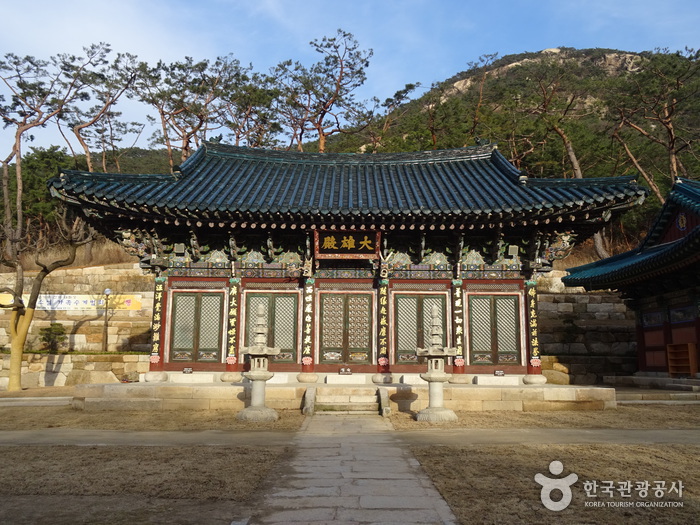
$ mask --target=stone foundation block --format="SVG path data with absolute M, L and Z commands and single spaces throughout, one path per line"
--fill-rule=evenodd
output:
M 193 390 L 191 387 L 183 386 L 165 386 L 157 385 L 156 396 L 163 399 L 192 399 L 193 395 Z
M 234 397 L 229 399 L 225 399 L 215 398 L 210 400 L 210 410 L 224 410 L 239 411 L 245 409 L 245 404 L 243 400 Z
M 502 401 L 519 400 L 544 400 L 544 393 L 542 387 L 530 387 L 528 388 L 504 388 L 502 392 Z
M 75 387 L 74 395 L 77 397 L 83 397 L 87 398 L 96 397 L 103 397 L 106 384 L 80 384 Z
M 546 376 L 548 384 L 559 385 L 566 385 L 570 384 L 570 376 L 562 372 L 554 370 L 542 370 L 542 375 Z
M 544 401 L 576 401 L 576 389 L 571 387 L 559 386 L 561 387 L 543 388 L 543 397 Z
M 563 364 L 558 362 L 554 362 L 551 369 L 565 374 L 569 374 L 570 372 L 569 367 Z
M 452 387 L 452 399 L 456 401 L 476 399 L 484 401 L 498 401 L 502 400 L 503 388 L 497 387 L 489 387 L 470 385 L 471 386 L 457 387 Z
M 83 410 L 90 411 L 107 410 L 111 411 L 132 410 L 161 410 L 163 402 L 159 399 L 150 399 L 98 398 L 85 398 L 83 403 Z M 74 398 L 74 408 L 79 409 Z
M 65 386 L 67 377 L 66 374 L 59 372 L 45 372 L 40 374 L 40 384 L 43 386 Z
M 172 398 L 162 398 L 162 410 L 206 410 L 210 409 L 210 399 L 194 399 Z
M 527 400 L 523 402 L 523 412 L 550 411 L 578 411 L 599 410 L 603 410 L 607 407 L 604 401 L 541 401 Z
M 266 399 L 265 403 L 266 407 L 275 410 L 300 410 L 302 407 L 302 399 Z
M 124 363 L 123 372 L 127 374 L 130 373 L 138 373 L 139 371 L 138 366 L 139 362 L 126 362 L 128 363 Z
M 112 371 L 99 371 L 73 370 L 67 375 L 66 386 L 71 386 L 89 383 L 118 383 L 120 382 Z
M 284 388 L 266 388 L 266 399 L 290 399 L 301 400 L 303 396 L 306 389 L 303 387 Z M 356 394 L 350 394 L 351 396 Z
M 491 410 L 500 411 L 522 411 L 524 401 L 517 400 L 499 401 L 486 400 L 482 402 L 482 407 L 483 411 L 493 411 Z
M 212 399 L 227 399 L 235 396 L 239 392 L 244 391 L 243 387 L 238 388 L 229 386 L 192 386 L 192 399 L 199 399 L 203 398 Z
M 593 401 L 595 400 L 610 401 L 615 401 L 615 390 L 611 388 L 576 388 L 576 401 Z
M 117 397 L 127 399 L 136 399 L 153 398 L 157 397 L 157 389 L 156 385 L 150 384 L 137 384 L 104 385 L 104 395 L 112 397 Z
M 456 411 L 479 412 L 483 411 L 483 400 L 461 400 L 458 402 L 453 400 L 445 403 L 445 407 Z

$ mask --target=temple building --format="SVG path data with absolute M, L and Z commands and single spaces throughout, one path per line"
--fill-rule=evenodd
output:
M 493 145 L 441 151 L 386 154 L 316 154 L 243 148 L 205 142 L 174 174 L 128 175 L 64 171 L 49 183 L 53 193 L 85 214 L 93 225 L 141 259 L 142 267 L 156 276 L 151 363 L 152 371 L 243 371 L 259 311 L 267 320 L 269 346 L 280 348 L 269 369 L 280 372 L 419 373 L 422 360 L 415 351 L 430 345 L 437 325 L 441 327 L 442 346 L 457 349 L 447 368 L 450 372 L 476 374 L 537 374 L 540 369 L 535 283 L 538 273 L 547 271 L 554 259 L 565 257 L 571 248 L 644 199 L 647 192 L 630 177 L 571 179 L 533 179 L 516 170 Z
M 569 286 L 582 286 L 589 290 L 602 289 L 614 289 L 620 291 L 635 311 L 637 320 L 638 366 L 641 372 L 665 373 L 672 377 L 692 377 L 698 373 L 700 330 L 700 182 L 679 178 L 675 183 L 647 236 L 635 249 L 592 264 L 569 269 L 570 275 L 562 280 Z

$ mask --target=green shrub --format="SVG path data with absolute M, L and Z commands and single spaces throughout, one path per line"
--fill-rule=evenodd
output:
M 66 334 L 64 325 L 60 323 L 52 323 L 47 327 L 39 329 L 41 339 L 44 345 L 45 350 L 52 354 L 58 353 L 61 346 L 66 342 L 68 338 Z

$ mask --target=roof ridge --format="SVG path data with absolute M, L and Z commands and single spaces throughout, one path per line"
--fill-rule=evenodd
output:
M 396 164 L 400 163 L 425 162 L 427 158 L 431 160 L 440 161 L 487 158 L 497 151 L 497 144 L 493 143 L 486 145 L 438 150 L 424 150 L 415 152 L 343 153 L 332 152 L 328 153 L 304 152 L 237 146 L 217 143 L 205 142 L 203 146 L 181 166 L 185 168 L 191 159 L 200 151 L 205 150 L 210 155 L 256 159 L 264 158 L 270 161 L 278 160 L 285 163 L 296 162 L 328 164 L 357 163 L 375 164 L 388 163 Z

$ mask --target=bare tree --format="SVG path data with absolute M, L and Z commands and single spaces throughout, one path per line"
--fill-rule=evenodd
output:
M 393 97 L 388 98 L 380 105 L 379 99 L 375 99 L 375 105 L 383 107 L 383 115 L 375 118 L 372 124 L 368 128 L 368 133 L 372 146 L 372 151 L 376 153 L 380 149 L 386 145 L 385 140 L 391 128 L 406 114 L 407 110 L 406 105 L 410 99 L 410 94 L 421 85 L 417 83 L 415 84 L 406 84 L 404 88 L 396 92 Z
M 251 66 L 241 69 L 227 83 L 222 83 L 221 92 L 217 105 L 217 112 L 215 119 L 222 129 L 226 129 L 233 144 L 254 147 L 272 146 L 276 144 L 276 136 L 282 129 L 273 110 L 273 105 L 279 94 L 280 90 L 274 86 L 274 80 L 269 76 L 253 72 Z
M 615 105 L 617 121 L 612 133 L 613 138 L 622 145 L 629 160 L 643 176 L 658 199 L 663 203 L 664 199 L 660 184 L 669 185 L 680 175 L 688 176 L 681 155 L 692 154 L 699 130 L 696 119 L 695 106 L 699 90 L 697 80 L 700 75 L 700 50 L 687 48 L 682 52 L 672 53 L 665 49 L 652 54 L 643 54 L 634 72 L 626 76 L 624 84 L 616 94 Z M 662 151 L 667 161 L 661 170 L 644 159 L 644 151 Z
M 241 68 L 238 60 L 230 56 L 220 57 L 212 64 L 207 60 L 196 62 L 188 56 L 183 62 L 166 64 L 161 61 L 154 67 L 141 63 L 139 74 L 134 84 L 133 95 L 157 110 L 159 119 L 152 119 L 153 123 L 158 123 L 160 131 L 153 136 L 152 143 L 165 145 L 168 153 L 171 170 L 175 165 L 175 149 L 180 149 L 180 161 L 185 161 L 207 136 L 210 131 L 221 127 L 221 123 L 217 122 L 221 97 L 231 85 L 235 85 L 240 78 Z
M 49 242 L 48 230 L 56 231 L 56 226 L 63 234 L 70 250 L 79 244 L 89 242 L 92 238 L 83 221 L 77 218 L 69 223 L 65 216 L 54 225 L 33 221 L 25 217 L 23 203 L 22 144 L 32 130 L 42 127 L 65 110 L 66 106 L 84 96 L 84 81 L 86 72 L 102 63 L 108 49 L 106 45 L 100 44 L 85 48 L 85 57 L 64 54 L 54 56 L 47 60 L 6 54 L 0 62 L 0 79 L 9 95 L 9 101 L 3 100 L 0 106 L 0 114 L 6 127 L 13 128 L 14 139 L 9 152 L 2 160 L 3 223 L 0 238 L 2 264 L 12 268 L 15 273 L 14 285 L 3 290 L 12 297 L 11 303 L 0 305 L 11 309 L 11 354 L 9 390 L 19 390 L 21 386 L 20 375 L 22 355 L 41 285 L 45 276 L 57 268 L 72 263 L 74 255 L 51 262 L 37 261 L 41 270 L 34 279 L 28 303 L 24 304 L 23 295 L 25 284 L 22 254 L 33 249 L 37 255 Z
M 313 40 L 310 44 L 323 58 L 308 69 L 297 62 L 287 61 L 277 66 L 273 74 L 278 78 L 284 87 L 281 102 L 280 112 L 286 119 L 292 140 L 301 150 L 301 143 L 305 133 L 312 133 L 317 137 L 319 152 L 325 152 L 327 140 L 331 135 L 349 130 L 360 132 L 369 122 L 371 117 L 364 103 L 355 100 L 355 91 L 364 84 L 366 77 L 365 71 L 373 54 L 372 50 L 361 50 L 357 41 L 353 35 L 342 30 L 338 30 L 336 36 Z
M 132 85 L 137 75 L 137 59 L 134 55 L 126 54 L 118 54 L 114 61 L 109 63 L 105 56 L 100 62 L 97 69 L 85 71 L 83 81 L 85 94 L 79 102 L 84 103 L 88 97 L 96 101 L 95 105 L 87 109 L 83 109 L 82 104 L 70 104 L 57 118 L 60 126 L 60 117 L 67 120 L 69 126 L 82 149 L 85 156 L 88 171 L 94 171 L 91 148 L 99 147 L 101 151 L 105 151 L 104 143 L 105 135 L 94 130 L 106 130 L 107 125 L 112 132 L 112 140 L 117 126 L 116 121 L 120 113 L 114 111 L 114 107 Z M 121 126 L 124 131 L 132 128 L 128 126 Z M 105 52 L 110 52 L 108 47 Z

